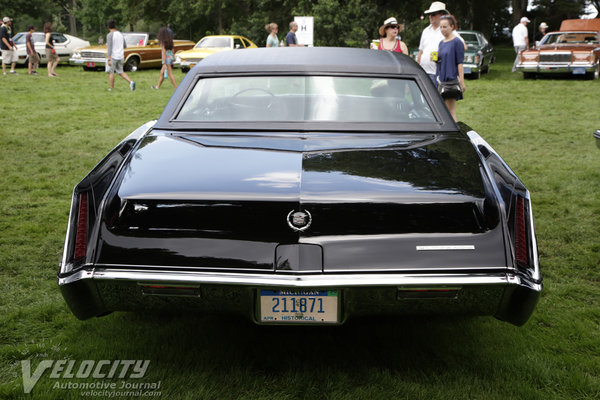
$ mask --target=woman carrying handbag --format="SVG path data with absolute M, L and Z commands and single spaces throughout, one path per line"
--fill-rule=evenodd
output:
M 441 17 L 440 26 L 440 30 L 444 38 L 439 44 L 436 76 L 438 84 L 438 90 L 455 121 L 457 121 L 456 110 L 456 106 L 457 100 L 463 99 L 463 94 L 465 90 L 463 61 L 464 63 L 464 47 L 463 43 L 458 37 L 453 34 L 453 30 L 456 25 L 454 17 L 450 15 L 445 15 Z

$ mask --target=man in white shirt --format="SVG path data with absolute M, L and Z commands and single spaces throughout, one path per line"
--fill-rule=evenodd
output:
M 437 79 L 435 79 L 437 64 L 437 53 L 439 44 L 444 38 L 440 30 L 440 21 L 442 15 L 448 14 L 445 4 L 441 2 L 433 2 L 428 10 L 423 13 L 429 16 L 430 25 L 423 30 L 419 47 L 419 52 L 417 56 L 417 61 L 429 76 L 435 84 Z
M 524 50 L 528 48 L 528 42 L 529 44 L 527 25 L 531 21 L 526 17 L 522 17 L 519 24 L 518 24 L 513 28 L 512 33 L 513 43 L 516 54 L 516 57 L 513 65 L 512 72 L 515 72 L 519 59 L 519 54 Z
M 114 74 L 117 73 L 129 83 L 130 90 L 135 91 L 135 82 L 130 79 L 123 69 L 124 55 L 124 49 L 126 46 L 125 40 L 121 32 L 117 30 L 115 21 L 111 19 L 107 22 L 107 26 L 110 32 L 107 36 L 107 71 L 109 74 L 109 91 L 114 90 Z

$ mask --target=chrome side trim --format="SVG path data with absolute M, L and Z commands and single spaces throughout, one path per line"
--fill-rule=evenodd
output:
M 176 283 L 215 284 L 249 286 L 280 287 L 310 288 L 319 287 L 362 287 L 385 286 L 450 286 L 481 285 L 491 286 L 502 285 L 520 285 L 524 284 L 521 277 L 511 273 L 480 274 L 334 274 L 289 275 L 269 274 L 250 274 L 207 272 L 157 271 L 105 269 L 79 271 L 72 275 L 58 279 L 58 285 L 67 285 L 83 279 L 118 281 Z M 542 286 L 528 282 L 527 286 L 537 291 L 541 291 Z
M 475 250 L 475 246 L 473 245 L 435 245 L 431 246 L 427 245 L 425 246 L 416 246 L 416 250 L 419 251 L 430 251 L 451 250 Z

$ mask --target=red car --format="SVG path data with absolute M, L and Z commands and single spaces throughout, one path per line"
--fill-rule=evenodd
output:
M 521 52 L 520 59 L 517 69 L 523 72 L 525 79 L 534 78 L 539 74 L 566 74 L 582 76 L 591 79 L 598 79 L 600 75 L 600 20 L 596 19 L 589 20 L 572 19 L 563 21 L 559 31 L 551 32 L 544 37 L 538 46 Z

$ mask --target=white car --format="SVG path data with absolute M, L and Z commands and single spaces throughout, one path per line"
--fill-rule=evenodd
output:
M 55 32 L 51 32 L 53 39 L 56 51 L 60 58 L 60 62 L 67 62 L 74 51 L 82 47 L 85 47 L 91 45 L 88 41 L 66 34 Z M 26 38 L 27 32 L 19 32 L 13 37 L 13 41 L 17 48 L 18 59 L 17 64 L 26 64 L 28 60 L 26 45 Z M 43 32 L 33 32 L 34 47 L 40 58 L 40 64 L 46 64 L 45 45 L 45 37 Z

